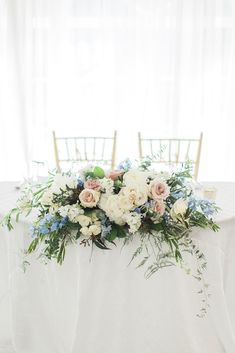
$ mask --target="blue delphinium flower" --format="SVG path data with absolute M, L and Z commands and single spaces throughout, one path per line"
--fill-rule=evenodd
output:
M 31 225 L 29 229 L 30 231 L 30 235 L 33 239 L 34 238 L 37 236 L 36 230 L 37 230 L 35 226 Z
M 163 219 L 165 220 L 166 224 L 169 222 L 170 216 L 166 211 L 163 215 Z
M 82 179 L 80 178 L 78 178 L 77 181 L 78 185 L 77 183 L 78 187 L 83 187 L 84 185 L 84 183 Z
M 138 215 L 139 214 L 141 213 L 141 209 L 138 207 L 134 209 L 134 213 L 135 211 Z
M 215 210 L 214 211 L 213 203 L 209 202 L 211 201 L 205 200 L 199 200 L 199 203 L 198 201 L 200 208 L 201 206 L 201 209 L 206 216 L 210 216 L 214 214 Z
M 51 231 L 54 232 L 52 231 L 57 231 L 59 228 L 60 223 L 57 221 L 53 223 L 52 224 L 50 228 Z
M 39 225 L 40 226 L 44 226 L 47 222 L 46 218 L 44 216 L 44 218 L 40 220 Z
M 144 207 L 148 208 L 153 206 L 153 203 L 155 202 L 149 201 L 148 201 L 144 203 Z
M 45 215 L 43 219 L 41 219 L 39 225 L 41 226 L 46 225 L 46 224 L 51 222 L 53 220 L 54 216 L 51 214 L 49 213 Z
M 111 224 L 107 225 L 101 225 L 101 230 L 102 228 L 101 233 L 101 238 L 104 238 L 111 232 L 112 228 Z
M 47 234 L 51 231 L 45 226 L 40 226 L 39 228 L 39 232 L 43 234 Z
M 65 217 L 60 221 L 59 226 L 60 230 L 68 221 L 68 216 Z
M 174 191 L 176 192 L 172 192 L 171 195 L 172 196 L 176 199 L 183 198 L 184 198 L 185 194 L 181 191 Z
M 194 198 L 190 198 L 188 204 L 188 208 L 192 210 L 193 211 L 195 211 L 197 207 L 197 200 Z
M 66 224 L 68 222 L 68 218 L 67 216 L 63 218 L 61 219 L 63 220 L 59 220 L 55 218 L 54 218 L 53 222 L 51 226 L 51 231 L 56 231 L 63 228 Z
M 47 221 L 50 221 L 55 217 L 49 213 L 47 214 L 46 215 L 44 219 Z
M 128 170 L 131 168 L 132 164 L 129 158 L 126 159 L 120 163 L 119 164 L 117 168 L 123 170 L 127 171 Z

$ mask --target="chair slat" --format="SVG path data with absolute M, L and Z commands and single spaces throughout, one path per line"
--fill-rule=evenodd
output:
M 170 139 L 169 144 L 169 162 L 171 165 L 171 145 L 172 141 Z
M 187 161 L 189 158 L 189 154 L 191 143 L 191 142 L 189 139 L 187 147 L 186 156 L 185 157 Z
M 150 142 L 151 150 L 151 154 L 154 155 L 153 150 L 152 139 Z
M 83 159 L 87 160 L 88 159 L 87 156 L 87 151 L 86 138 L 84 138 L 84 154 L 85 158 Z
M 105 145 L 106 140 L 104 139 L 103 138 L 102 151 L 101 157 L 102 156 L 101 158 L 104 159 L 104 155 Z
M 68 139 L 65 140 L 66 146 L 67 158 L 70 159 L 70 156 L 68 143 Z
M 93 143 L 93 160 L 95 160 L 95 156 L 96 146 L 96 138 L 94 138 Z

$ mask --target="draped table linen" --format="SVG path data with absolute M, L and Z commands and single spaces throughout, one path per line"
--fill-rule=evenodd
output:
M 24 257 L 23 251 L 29 243 L 30 239 L 29 231 L 30 219 L 22 219 L 10 234 L 5 228 L 0 231 L 0 353 L 217 353 L 235 353 L 235 305 L 234 301 L 235 287 L 234 279 L 235 271 L 235 183 L 213 183 L 218 189 L 216 201 L 222 209 L 217 219 L 221 228 L 218 233 L 207 230 L 195 229 L 192 233 L 193 238 L 205 254 L 208 264 L 205 277 L 210 286 L 210 308 L 206 317 L 201 319 L 196 316 L 200 309 L 201 302 L 197 291 L 201 288 L 199 283 L 181 269 L 176 267 L 164 269 L 146 281 L 143 269 L 136 269 L 134 264 L 128 264 L 138 244 L 138 238 L 122 249 L 121 242 L 117 242 L 117 247 L 110 251 L 104 251 L 94 248 L 91 255 L 91 247 L 69 246 L 63 267 L 53 262 L 45 265 L 34 257 L 29 259 L 30 263 L 25 274 L 21 268 Z M 0 183 L 0 216 L 13 206 L 19 193 L 15 188 L 16 183 Z

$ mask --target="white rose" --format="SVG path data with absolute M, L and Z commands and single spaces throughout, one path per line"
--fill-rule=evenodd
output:
M 88 237 L 92 235 L 92 234 L 89 228 L 87 227 L 82 227 L 80 230 L 80 231 L 82 234 L 83 235 Z
M 186 213 L 188 206 L 188 202 L 185 200 L 181 198 L 177 200 L 174 204 L 170 212 L 172 218 L 173 218 L 174 220 L 175 216 L 180 215 L 184 215 Z
M 142 188 L 144 184 L 145 186 L 148 175 L 146 172 L 133 169 L 124 174 L 123 179 L 125 185 L 129 187 L 135 187 Z
M 90 218 L 84 215 L 79 215 L 77 218 L 78 223 L 82 226 L 80 227 L 86 227 L 90 224 L 91 220 Z
M 134 206 L 132 201 L 130 197 L 129 199 L 129 195 L 121 195 L 123 194 L 119 195 L 118 196 L 117 200 L 119 208 L 124 212 L 133 209 Z
M 101 233 L 101 226 L 97 224 L 93 224 L 95 225 L 91 225 L 89 228 L 89 231 L 93 234 L 91 235 L 95 235 L 95 236 Z
M 147 201 L 148 195 L 147 197 L 148 190 L 147 186 L 143 185 L 145 186 L 141 189 L 139 188 L 134 188 L 126 187 L 122 188 L 121 193 L 123 195 L 129 200 L 130 204 L 132 204 L 133 207 L 142 205 Z

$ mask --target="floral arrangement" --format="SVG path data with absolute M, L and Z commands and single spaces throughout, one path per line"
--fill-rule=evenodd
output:
M 206 265 L 205 257 L 193 242 L 190 233 L 194 227 L 207 228 L 217 231 L 218 227 L 214 222 L 212 216 L 218 209 L 215 204 L 199 198 L 194 194 L 191 181 L 190 168 L 186 165 L 182 170 L 170 174 L 153 170 L 149 161 L 145 160 L 137 167 L 132 169 L 129 162 L 122 163 L 117 170 L 106 172 L 99 166 L 90 166 L 80 171 L 78 176 L 71 173 L 52 173 L 45 184 L 26 186 L 15 207 L 5 216 L 3 223 L 8 226 L 9 230 L 13 229 L 12 220 L 13 215 L 18 220 L 21 214 L 28 214 L 36 208 L 36 217 L 31 227 L 32 240 L 26 252 L 28 254 L 37 250 L 44 259 L 56 259 L 60 265 L 63 261 L 68 243 L 78 243 L 84 246 L 96 246 L 101 249 L 108 250 L 113 247 L 118 239 L 122 239 L 124 245 L 136 238 L 138 246 L 130 261 L 140 257 L 140 260 L 137 267 L 145 266 L 146 270 L 145 275 L 149 277 L 161 268 L 179 264 L 189 272 L 183 256 L 185 252 L 190 253 L 196 259 L 197 267 L 195 277 L 202 282 L 202 275 Z M 207 301 L 203 299 L 205 305 L 202 309 L 202 314 L 206 312 Z M 200 292 L 205 295 L 206 284 Z

